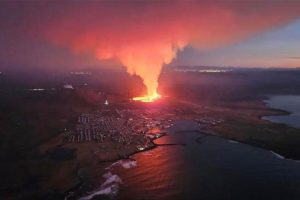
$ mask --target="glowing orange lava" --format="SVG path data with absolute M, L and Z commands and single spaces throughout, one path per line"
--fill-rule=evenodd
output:
M 134 97 L 133 100 L 136 101 L 147 102 L 147 103 L 156 101 L 157 100 L 162 97 L 161 96 L 161 95 L 157 93 L 153 93 L 155 94 L 144 96 L 138 97 Z

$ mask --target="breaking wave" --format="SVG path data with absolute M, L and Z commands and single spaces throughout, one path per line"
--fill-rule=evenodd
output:
M 127 159 L 125 160 L 121 160 L 116 162 L 112 164 L 108 167 L 106 168 L 107 172 L 104 174 L 103 173 L 103 177 L 105 180 L 98 189 L 90 193 L 89 195 L 79 198 L 79 200 L 89 200 L 96 196 L 101 195 L 103 195 L 108 196 L 112 198 L 116 196 L 118 194 L 120 186 L 123 182 L 121 178 L 116 174 L 114 174 L 110 171 L 113 167 L 120 166 L 126 169 L 128 169 L 133 168 L 137 166 L 137 161 L 136 161 L 132 159 Z
M 240 142 L 233 140 L 232 140 L 228 140 L 229 144 L 230 143 L 236 144 Z
M 118 194 L 119 188 L 121 186 L 119 186 L 122 182 L 121 178 L 118 175 L 114 174 L 114 175 L 109 172 L 110 173 L 106 173 L 105 176 L 107 178 L 105 182 L 101 185 L 99 189 L 91 193 L 91 194 L 80 198 L 79 200 L 89 200 L 93 198 L 94 196 L 101 195 L 106 195 L 112 197 L 116 196 Z
M 281 159 L 285 159 L 285 157 L 279 154 L 272 151 L 269 151 L 278 158 Z
M 137 161 L 133 159 L 124 159 L 126 160 L 121 160 L 114 163 L 108 167 L 107 166 L 106 170 L 110 170 L 112 168 L 117 166 L 121 166 L 126 169 L 128 169 L 133 168 L 137 166 Z

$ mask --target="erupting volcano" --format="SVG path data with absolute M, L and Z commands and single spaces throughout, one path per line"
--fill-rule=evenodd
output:
M 152 39 L 150 39 L 137 42 L 132 42 L 131 45 L 124 45 L 124 49 L 121 50 L 122 53 L 118 53 L 116 57 L 117 57 L 126 68 L 128 73 L 137 75 L 141 77 L 145 86 L 146 86 L 147 92 L 146 96 L 132 98 L 133 100 L 137 100 L 145 102 L 151 102 L 158 99 L 160 96 L 157 91 L 158 85 L 158 79 L 160 75 L 161 71 L 163 65 L 168 64 L 175 58 L 178 51 L 184 47 L 184 42 L 168 42 L 167 37 L 166 39 L 160 38 L 160 40 Z M 98 54 L 98 58 L 102 59 L 102 56 Z
M 152 95 L 143 96 L 139 97 L 134 97 L 133 100 L 137 101 L 148 102 L 152 102 L 160 98 L 161 96 L 160 94 L 156 93 Z
M 54 6 L 50 3 L 40 4 L 39 10 L 40 17 L 28 16 L 35 22 L 34 29 L 30 31 L 33 36 L 40 35 L 58 46 L 70 48 L 74 53 L 91 55 L 101 61 L 110 59 L 125 67 L 128 73 L 140 76 L 147 89 L 146 97 L 137 97 L 132 99 L 148 102 L 154 101 L 160 97 L 157 91 L 159 75 L 163 66 L 172 62 L 176 57 L 177 53 L 188 46 L 203 51 L 214 48 L 218 48 L 235 43 L 265 31 L 273 29 L 294 20 L 299 14 L 299 7 L 296 3 L 285 5 L 282 1 L 277 1 L 271 5 L 267 1 L 256 3 L 237 1 L 233 3 L 226 2 L 210 3 L 203 1 L 189 2 L 185 1 L 163 2 L 154 1 L 118 3 L 107 1 L 81 3 L 73 1 L 72 6 Z M 31 27 L 26 21 L 26 30 Z M 51 13 L 47 15 L 50 9 Z

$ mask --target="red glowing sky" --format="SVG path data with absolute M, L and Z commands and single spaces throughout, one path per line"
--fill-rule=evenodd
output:
M 288 2 L 282 1 L 233 1 L 228 0 L 224 1 L 214 1 L 209 3 L 202 1 L 189 2 L 185 1 L 117 1 L 81 2 L 54 2 L 30 3 L 22 2 L 2 3 L 0 26 L 5 30 L 0 37 L 4 45 L 0 50 L 2 57 L 8 49 L 14 57 L 23 52 L 31 43 L 34 48 L 35 43 L 45 43 L 41 50 L 47 52 L 54 59 L 61 57 L 55 53 L 55 48 L 65 48 L 72 56 L 68 55 L 66 59 L 71 59 L 77 56 L 88 55 L 89 59 L 105 60 L 110 59 L 118 62 L 127 68 L 128 73 L 140 75 L 148 89 L 148 93 L 155 93 L 157 85 L 157 79 L 163 65 L 171 63 L 184 48 L 188 46 L 201 51 L 208 51 L 237 43 L 267 31 L 281 27 L 299 18 L 300 14 L 300 2 L 292 1 Z M 37 66 L 42 64 L 45 58 L 37 58 Z M 27 52 L 23 53 L 33 55 L 36 51 L 31 54 Z M 30 61 L 35 57 L 31 56 Z M 65 62 L 61 60 L 57 63 Z M 15 42 L 9 40 L 19 41 Z

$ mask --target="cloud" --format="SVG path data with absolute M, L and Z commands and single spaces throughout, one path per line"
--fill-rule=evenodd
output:
M 56 45 L 69 48 L 75 53 L 90 53 L 100 60 L 107 59 L 119 60 L 127 69 L 128 73 L 140 75 L 148 89 L 148 94 L 155 94 L 157 86 L 157 82 L 162 66 L 171 62 L 176 56 L 178 52 L 188 45 L 204 50 L 212 48 L 216 48 L 242 40 L 285 24 L 299 17 L 300 9 L 300 2 L 292 1 L 288 2 L 267 0 L 263 1 L 226 1 L 215 1 L 208 3 L 204 1 L 109 1 L 87 2 L 44 2 L 27 5 L 23 9 L 27 14 L 25 18 L 26 28 L 31 35 L 44 39 Z
M 292 57 L 287 57 L 285 58 L 292 59 L 300 60 L 300 56 L 296 57 L 298 56 L 290 56 Z

